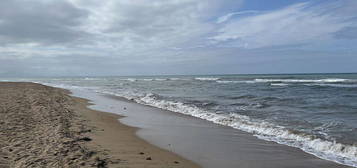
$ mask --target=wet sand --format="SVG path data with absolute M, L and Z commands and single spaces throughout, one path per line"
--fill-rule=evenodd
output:
M 321 167 L 326 168 L 345 168 L 349 167 L 318 158 L 297 148 L 261 140 L 251 134 L 232 128 L 218 125 L 204 120 L 156 108 L 138 104 L 119 97 L 105 95 L 82 90 L 73 90 L 74 95 L 87 98 L 91 100 L 96 104 L 89 107 L 96 109 L 127 116 L 119 120 L 124 124 L 141 128 L 138 130 L 137 135 L 155 145 L 178 154 L 195 162 L 206 168 L 236 168 L 300 168 L 304 167 L 309 168 Z
M 186 167 L 199 167 L 198 165 L 175 154 L 154 146 L 139 138 L 135 134 L 136 128 L 120 124 L 117 120 L 122 117 L 118 115 L 88 109 L 88 101 L 84 99 L 71 97 L 68 91 L 33 83 L 22 83 L 0 82 L 0 168 L 15 167 L 120 167 L 137 168 L 146 167 L 150 168 L 171 167 L 175 168 Z

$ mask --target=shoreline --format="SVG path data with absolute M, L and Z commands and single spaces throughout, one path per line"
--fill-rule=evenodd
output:
M 3 100 L 1 106 L 1 114 L 7 116 L 0 120 L 1 129 L 0 148 L 0 167 L 39 167 L 43 166 L 58 167 L 131 167 L 135 168 L 144 167 L 172 167 L 176 168 L 185 167 L 190 167 L 194 168 L 199 166 L 191 161 L 187 160 L 176 154 L 150 144 L 135 135 L 137 128 L 132 127 L 122 124 L 117 120 L 123 116 L 110 113 L 89 109 L 89 100 L 69 95 L 70 91 L 64 89 L 47 86 L 41 84 L 21 82 L 0 82 L 0 87 L 2 94 L 0 94 L 0 100 Z M 20 118 L 21 122 L 15 122 Z M 29 124 L 34 127 L 29 128 Z
M 349 166 L 339 164 L 332 161 L 321 159 L 300 149 L 273 142 L 260 139 L 249 133 L 229 127 L 216 124 L 199 118 L 172 112 L 154 107 L 137 103 L 121 97 L 81 90 L 73 89 L 74 96 L 81 97 L 91 100 L 95 104 L 89 107 L 96 110 L 109 112 L 126 116 L 125 118 L 121 118 L 120 122 L 126 125 L 140 128 L 136 134 L 141 138 L 154 145 L 167 150 L 172 151 L 199 164 L 203 167 L 208 168 L 214 168 L 218 167 L 227 168 L 235 167 L 246 168 L 259 168 L 263 167 L 267 168 L 310 167 L 343 168 L 348 168 Z M 126 106 L 126 110 L 122 109 Z
M 135 167 L 178 167 L 176 168 L 184 167 L 196 168 L 200 167 L 194 163 L 179 156 L 178 155 L 155 146 L 136 136 L 135 132 L 140 128 L 131 127 L 120 122 L 118 120 L 126 117 L 103 111 L 92 110 L 87 107 L 92 104 L 88 100 L 78 97 L 74 97 L 80 104 L 78 112 L 92 124 L 97 130 L 89 137 L 93 138 L 94 145 L 98 145 L 107 151 L 109 155 L 115 158 L 120 158 L 121 162 L 120 166 Z
M 74 164 L 80 167 L 132 167 L 136 168 L 143 167 L 197 167 L 214 168 L 218 167 L 227 168 L 235 167 L 246 168 L 259 168 L 264 167 L 269 168 L 308 167 L 345 168 L 349 167 L 325 160 L 320 159 L 299 149 L 259 139 L 251 134 L 232 128 L 215 124 L 205 120 L 140 104 L 115 96 L 74 89 L 69 90 L 33 83 L 12 83 L 0 82 L 0 89 L 4 89 L 3 84 L 11 84 L 16 86 L 6 86 L 16 92 L 17 96 L 28 98 L 35 98 L 35 105 L 48 106 L 57 105 L 59 97 L 61 105 L 55 107 L 64 107 L 71 116 L 66 119 L 75 127 L 74 132 L 70 126 L 68 134 L 75 134 L 70 140 L 66 139 L 65 143 L 80 146 L 80 149 L 86 149 L 84 155 L 89 153 L 90 157 L 84 158 L 76 151 L 68 150 L 67 155 L 60 158 L 62 166 L 56 167 L 70 167 Z M 0 143 L 0 167 L 4 167 L 12 161 L 20 160 L 22 164 L 29 163 L 28 160 L 22 160 L 24 156 L 12 158 L 4 154 L 3 149 L 8 150 L 5 143 Z M 53 166 L 57 161 L 47 161 L 47 154 L 42 158 L 28 154 L 33 160 L 40 160 L 41 163 Z M 40 96 L 46 100 L 45 102 L 37 101 L 41 89 L 48 90 L 47 94 Z M 20 85 L 26 85 L 33 89 L 26 89 Z M 47 142 L 44 147 L 54 145 Z M 0 126 L 5 123 L 0 118 Z M 19 141 L 28 146 L 27 141 Z M 23 133 L 20 138 L 27 137 Z M 45 130 L 45 134 L 52 131 Z M 33 107 L 33 103 L 28 106 Z M 0 137 L 0 142 L 4 140 Z M 62 142 L 62 138 L 58 138 Z

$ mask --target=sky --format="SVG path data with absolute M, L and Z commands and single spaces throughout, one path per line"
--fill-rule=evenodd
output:
M 33 0 L 0 0 L 0 76 L 7 77 L 48 76 L 105 76 L 128 75 L 171 75 L 208 74 L 302 73 L 332 73 L 357 72 L 357 0 L 194 0 Z

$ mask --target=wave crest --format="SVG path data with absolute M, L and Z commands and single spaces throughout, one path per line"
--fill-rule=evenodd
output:
M 206 81 L 216 81 L 220 79 L 220 78 L 206 77 L 197 77 L 199 78 L 195 78 L 195 80 Z
M 305 151 L 321 158 L 334 161 L 343 164 L 353 166 L 357 166 L 357 146 L 353 145 L 347 145 L 318 138 L 308 134 L 300 133 L 260 120 L 251 119 L 250 117 L 233 113 L 228 114 L 214 113 L 204 110 L 193 105 L 190 105 L 179 102 L 169 101 L 161 99 L 156 94 L 147 94 L 142 97 L 138 97 L 133 100 L 139 103 L 159 108 L 200 118 L 219 124 L 242 130 L 253 134 L 259 138 L 270 141 L 274 141 L 283 144 L 299 148 Z
M 284 83 L 282 82 L 299 83 L 333 83 L 342 82 L 351 81 L 348 79 L 330 78 L 327 78 L 325 79 L 256 79 L 253 81 L 258 82 L 279 82 Z

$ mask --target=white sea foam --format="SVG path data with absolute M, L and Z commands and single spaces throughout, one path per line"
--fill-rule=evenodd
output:
M 256 79 L 253 81 L 258 82 L 283 82 L 300 83 L 331 83 L 342 82 L 351 81 L 348 79 L 344 79 L 332 78 L 329 78 L 325 79 Z
M 305 84 L 303 85 L 310 86 L 319 86 L 334 87 L 349 88 L 357 88 L 357 85 L 355 84 L 326 84 L 322 83 L 320 84 Z
M 282 83 L 272 83 L 269 85 L 274 86 L 288 86 L 290 84 Z
M 195 78 L 195 80 L 206 81 L 215 81 L 220 79 L 220 78 L 206 77 L 197 77 L 199 78 Z
M 88 77 L 84 78 L 84 80 L 98 80 L 98 78 L 91 78 Z
M 163 78 L 156 78 L 153 80 L 158 81 L 167 81 L 169 79 Z
M 219 80 L 215 82 L 225 84 L 234 83 L 246 83 L 250 81 L 229 81 L 223 80 Z
M 166 81 L 170 79 L 164 78 L 127 78 L 129 79 L 124 79 L 124 80 L 133 82 L 138 81 Z
M 131 82 L 136 82 L 138 80 L 134 78 L 127 78 L 129 79 L 124 79 Z
M 99 87 L 90 87 L 78 86 L 63 84 L 48 83 L 36 81 L 32 81 L 33 83 L 37 83 L 49 86 L 60 88 L 67 89 L 72 90 L 70 89 L 83 90 L 89 90 L 94 91 L 100 89 Z
M 151 78 L 147 79 L 141 79 L 139 80 L 146 81 L 153 81 L 155 79 L 149 79 Z
M 182 78 L 170 78 L 167 80 L 176 81 L 186 81 L 193 80 L 189 78 L 185 78 L 181 77 Z
M 287 83 L 317 83 L 321 84 L 328 83 L 334 84 L 333 83 L 352 82 L 354 82 L 354 80 L 348 79 L 329 78 L 323 79 L 261 79 L 257 78 L 259 79 L 250 80 L 232 81 L 222 80 L 218 80 L 217 78 L 216 82 L 219 83 L 225 84 L 232 83 L 271 83 L 272 86 L 285 86 L 289 84 Z M 338 85 L 335 86 L 338 87 Z

